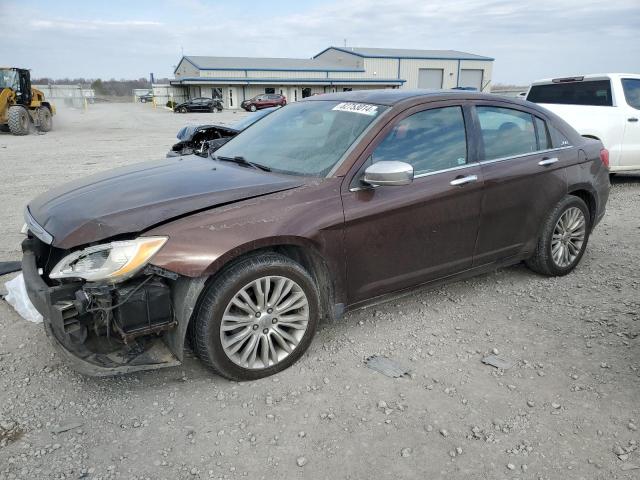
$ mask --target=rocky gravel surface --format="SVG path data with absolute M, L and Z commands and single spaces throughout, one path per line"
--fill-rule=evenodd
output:
M 640 241 L 640 175 L 614 177 L 607 215 L 594 232 L 583 261 L 575 272 L 563 278 L 543 278 L 520 265 L 432 290 L 420 290 L 380 305 L 352 312 L 340 321 L 322 324 L 310 349 L 296 365 L 279 375 L 251 383 L 230 382 L 212 375 L 190 354 L 182 367 L 107 379 L 87 378 L 70 370 L 51 347 L 41 326 L 22 320 L 6 303 L 0 300 L 0 480 L 17 479 L 332 479 L 636 479 L 640 478 Z M 183 124 L 233 120 L 243 114 L 175 114 L 146 105 L 93 105 L 88 112 L 61 111 L 50 134 L 15 137 L 0 133 L 0 168 L 4 176 L 0 197 L 0 261 L 18 258 L 22 207 L 31 197 L 67 179 L 165 154 Z M 411 372 L 402 378 L 390 378 L 366 367 L 363 360 L 374 354 L 387 355 Z M 500 370 L 481 361 L 491 354 L 513 365 Z

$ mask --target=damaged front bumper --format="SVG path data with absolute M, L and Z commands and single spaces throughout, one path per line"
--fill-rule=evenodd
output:
M 109 348 L 91 348 L 77 333 L 79 329 L 84 328 L 78 321 L 79 312 L 75 301 L 77 292 L 82 289 L 82 282 L 65 283 L 58 286 L 49 286 L 40 275 L 36 255 L 37 248 L 36 239 L 29 238 L 22 243 L 23 252 L 22 269 L 27 292 L 32 303 L 42 315 L 46 333 L 65 360 L 78 372 L 92 376 L 110 376 L 180 365 L 182 357 L 182 344 L 172 335 L 168 339 L 154 334 L 132 344 L 121 343 L 108 337 L 99 340 Z M 186 328 L 178 328 L 179 333 L 186 332 Z M 183 320 L 184 324 L 188 323 L 188 318 Z M 176 355 L 176 347 L 180 349 Z M 173 349 L 167 345 L 174 345 Z

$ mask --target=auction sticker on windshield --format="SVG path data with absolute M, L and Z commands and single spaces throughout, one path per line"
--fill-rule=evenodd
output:
M 366 115 L 371 116 L 375 116 L 377 113 L 377 106 L 368 104 L 354 103 L 343 102 L 335 106 L 332 110 L 336 111 L 340 111 L 357 113 Z

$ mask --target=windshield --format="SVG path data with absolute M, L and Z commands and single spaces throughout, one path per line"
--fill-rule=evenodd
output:
M 238 131 L 242 131 L 260 119 L 273 111 L 278 109 L 280 107 L 273 107 L 264 109 L 251 113 L 244 118 L 235 122 L 231 124 L 231 127 Z
M 291 104 L 268 115 L 260 121 L 232 139 L 217 151 L 215 155 L 221 157 L 241 157 L 250 162 L 254 162 L 269 168 L 276 172 L 309 176 L 326 176 L 365 129 L 387 109 L 383 106 L 358 103 L 330 101 L 309 101 Z
M 6 69 L 0 69 L 0 89 L 6 88 L 10 88 L 14 90 L 18 90 L 18 76 L 16 70 Z

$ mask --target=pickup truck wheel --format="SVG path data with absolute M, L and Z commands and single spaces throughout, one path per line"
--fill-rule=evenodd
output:
M 206 290 L 196 317 L 192 335 L 194 349 L 201 360 L 218 374 L 233 380 L 254 380 L 274 374 L 287 368 L 300 358 L 311 343 L 319 317 L 320 306 L 318 289 L 309 273 L 299 264 L 280 254 L 270 253 L 248 257 L 234 264 L 210 285 Z
M 534 255 L 526 261 L 527 266 L 534 271 L 549 276 L 560 276 L 565 275 L 572 271 L 581 259 L 587 246 L 591 225 L 589 209 L 583 200 L 575 196 L 569 195 L 559 202 L 546 218 Z

